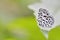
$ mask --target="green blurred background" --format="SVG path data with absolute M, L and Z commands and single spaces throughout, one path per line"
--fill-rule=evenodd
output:
M 44 36 L 40 29 L 37 25 L 35 17 L 33 14 L 34 12 L 32 10 L 28 9 L 27 5 L 28 6 L 30 4 L 37 3 L 35 2 L 40 2 L 40 0 L 0 0 L 0 40 L 47 40 Z M 57 28 L 52 29 L 49 33 L 49 35 L 48 40 L 60 40 L 60 26 L 55 27 Z

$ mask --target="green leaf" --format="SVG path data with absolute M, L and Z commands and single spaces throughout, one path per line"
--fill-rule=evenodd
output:
M 48 40 L 60 40 L 60 25 L 59 26 L 55 26 L 57 27 L 53 29 L 49 32 L 49 36 Z
M 16 35 L 13 35 L 21 39 L 22 40 L 46 40 L 46 39 L 43 35 L 41 31 L 37 25 L 36 21 L 35 21 L 34 17 L 23 17 L 25 18 L 20 18 L 22 19 L 18 18 L 14 20 L 12 20 L 14 21 L 7 25 L 9 26 L 7 27 L 9 31 L 10 31 L 14 34 Z M 22 31 L 22 35 L 21 33 Z M 15 32 L 14 33 L 14 31 L 15 31 Z

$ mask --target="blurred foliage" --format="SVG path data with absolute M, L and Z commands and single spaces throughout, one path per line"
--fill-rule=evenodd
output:
M 39 0 L 0 0 L 0 40 L 46 40 L 46 39 L 42 33 L 40 29 L 37 25 L 36 21 L 35 20 L 35 16 L 34 18 L 33 11 L 31 10 L 29 10 L 27 6 L 30 4 L 41 1 Z M 60 32 L 59 33 L 60 29 L 60 26 L 57 26 L 57 27 L 53 29 L 49 32 L 49 36 L 48 40 L 60 40 L 60 34 L 59 36 Z
M 53 29 L 49 32 L 49 36 L 48 40 L 60 40 L 60 25 L 59 26 L 55 26 L 57 27 Z
M 39 2 L 41 0 L 0 0 L 0 9 L 1 7 L 0 11 L 2 11 L 0 13 L 4 13 L 3 14 L 8 16 L 9 15 L 15 16 L 28 15 L 32 15 L 32 12 L 34 12 L 28 9 L 28 5 L 36 2 Z
M 24 18 L 19 19 L 21 18 L 17 18 L 16 20 L 13 20 L 13 22 L 8 24 L 7 28 L 11 33 L 12 31 L 12 34 L 16 36 L 16 38 L 17 36 L 19 40 L 21 37 L 21 40 L 46 40 L 42 33 L 41 32 L 37 25 L 34 17 L 22 17 Z M 19 37 L 19 35 L 20 35 L 20 36 Z

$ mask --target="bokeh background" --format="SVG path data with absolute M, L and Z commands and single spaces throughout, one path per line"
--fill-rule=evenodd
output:
M 32 14 L 34 13 L 32 10 L 28 9 L 28 5 L 31 4 L 38 2 L 40 2 L 40 0 L 0 0 L 0 40 L 46 40 L 45 36 L 43 34 L 40 29 L 37 25 L 35 18 L 36 17 Z M 49 36 L 48 40 L 60 40 L 60 26 L 58 26 L 58 27 L 54 29 L 49 32 Z

